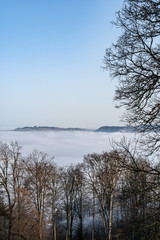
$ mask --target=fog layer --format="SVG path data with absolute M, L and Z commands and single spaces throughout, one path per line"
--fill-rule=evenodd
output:
M 52 132 L 26 132 L 4 131 L 0 131 L 0 140 L 4 143 L 9 143 L 12 141 L 17 141 L 22 147 L 22 152 L 25 156 L 30 153 L 35 149 L 45 152 L 51 156 L 54 156 L 55 162 L 59 165 L 68 165 L 74 163 L 82 162 L 84 155 L 95 152 L 100 153 L 103 151 L 111 150 L 111 141 L 120 141 L 123 136 L 129 139 L 133 137 L 133 133 L 108 133 L 86 132 Z

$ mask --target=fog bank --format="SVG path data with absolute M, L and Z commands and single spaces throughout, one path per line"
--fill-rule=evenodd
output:
M 121 132 L 113 133 L 109 133 L 87 132 L 62 132 L 64 131 L 56 132 L 52 131 L 36 132 L 37 131 L 31 132 L 26 132 L 4 131 L 0 131 L 0 140 L 4 143 L 9 143 L 12 141 L 17 141 L 22 147 L 22 152 L 25 156 L 30 153 L 35 149 L 45 152 L 51 156 L 54 156 L 55 162 L 59 165 L 70 165 L 71 163 L 75 163 L 82 162 L 84 155 L 95 152 L 100 153 L 103 151 L 107 151 L 112 149 L 111 144 L 112 141 L 120 141 L 124 135 L 127 139 L 131 139 L 134 135 L 133 133 L 119 133 Z

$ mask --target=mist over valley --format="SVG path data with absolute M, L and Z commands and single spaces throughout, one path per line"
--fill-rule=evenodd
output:
M 57 164 L 67 166 L 71 164 L 75 164 L 81 162 L 82 162 L 84 155 L 95 152 L 100 153 L 106 151 L 111 150 L 111 145 L 113 141 L 120 141 L 124 137 L 130 139 L 134 136 L 133 132 L 118 131 L 108 132 L 90 130 L 88 131 L 81 131 L 79 130 L 75 131 L 71 130 L 65 131 L 63 130 L 59 131 L 47 130 L 35 130 L 34 132 L 32 127 L 31 130 L 26 131 L 26 128 L 19 128 L 19 130 L 13 131 L 14 130 L 0 131 L 0 140 L 4 143 L 8 143 L 16 141 L 22 146 L 22 152 L 25 156 L 32 152 L 35 149 L 46 153 L 51 156 L 54 156 L 54 159 Z M 109 127 L 110 131 L 112 129 Z

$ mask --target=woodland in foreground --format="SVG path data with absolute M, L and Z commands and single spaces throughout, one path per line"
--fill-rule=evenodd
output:
M 160 239 L 160 164 L 151 164 L 149 160 L 143 158 L 136 153 L 136 145 L 134 148 L 123 139 L 116 149 L 100 154 L 95 153 L 84 156 L 83 164 L 73 165 L 65 168 L 61 168 L 55 165 L 54 159 L 41 152 L 35 151 L 24 158 L 21 153 L 21 148 L 17 142 L 8 145 L 1 142 L 0 146 L 0 240 L 40 240 L 91 240 L 96 239 L 100 240 L 123 239 L 123 240 Z

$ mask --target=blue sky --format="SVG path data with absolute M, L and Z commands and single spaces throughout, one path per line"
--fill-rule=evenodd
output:
M 108 73 L 102 69 L 103 63 L 103 57 L 105 53 L 105 48 L 110 46 L 112 42 L 115 42 L 119 32 L 110 22 L 115 19 L 115 12 L 121 9 L 122 4 L 122 0 L 33 0 L 0 0 L 0 71 L 0 111 L 1 115 L 0 122 L 0 128 L 7 128 L 27 126 L 42 125 L 65 127 L 74 127 L 97 128 L 103 125 L 120 125 L 120 119 L 121 111 L 114 108 L 113 97 L 116 81 L 111 82 Z

